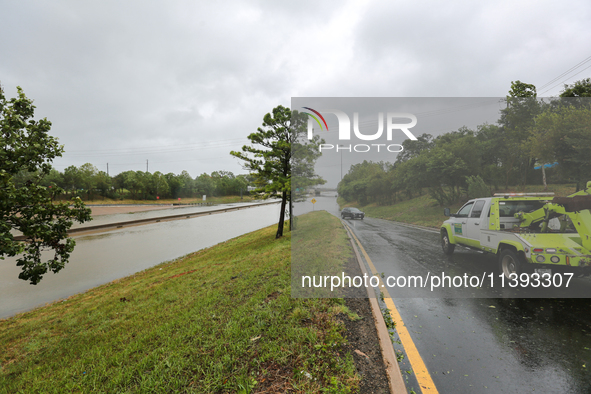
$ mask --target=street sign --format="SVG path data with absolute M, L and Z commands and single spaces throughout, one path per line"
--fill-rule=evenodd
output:
M 313 198 L 311 201 L 314 205 L 317 201 L 317 200 Z

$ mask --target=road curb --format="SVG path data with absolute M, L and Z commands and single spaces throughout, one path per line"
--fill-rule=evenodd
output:
M 375 294 L 372 296 L 370 288 L 366 288 L 367 293 L 371 308 L 382 354 L 383 359 L 386 369 L 386 373 L 389 384 L 390 393 L 394 394 L 401 393 L 407 393 L 406 387 L 399 367 L 391 339 Z M 351 243 L 360 268 L 364 275 L 368 274 L 353 240 L 348 228 L 343 224 Z

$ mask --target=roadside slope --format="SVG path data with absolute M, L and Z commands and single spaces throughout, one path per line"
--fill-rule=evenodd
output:
M 278 240 L 274 239 L 275 225 L 90 290 L 42 308 L 0 321 L 0 386 L 9 392 L 249 392 L 253 391 L 284 392 L 289 389 L 299 392 L 317 392 L 324 389 L 342 393 L 357 389 L 359 380 L 350 352 L 343 351 L 347 341 L 343 335 L 343 325 L 338 322 L 348 310 L 339 299 L 292 299 L 290 295 L 290 234 Z M 341 226 L 337 218 L 319 221 L 326 223 L 328 232 Z M 311 216 L 300 217 L 301 224 Z

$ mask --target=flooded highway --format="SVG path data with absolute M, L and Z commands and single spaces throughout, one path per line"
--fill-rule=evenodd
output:
M 591 393 L 591 317 L 588 298 L 519 298 L 495 289 L 485 288 L 460 297 L 455 293 L 440 292 L 429 297 L 418 297 L 403 293 L 392 292 L 393 300 L 434 383 L 432 390 L 422 390 L 409 361 L 409 353 L 397 342 L 394 346 L 402 358 L 400 365 L 403 376 L 407 376 L 407 389 L 415 392 L 466 393 Z M 346 220 L 378 271 L 386 276 L 440 271 L 477 274 L 497 271 L 496 257 L 460 248 L 449 258 L 441 250 L 438 233 L 404 226 L 388 221 L 366 217 L 365 220 Z M 316 197 L 315 210 L 324 209 L 339 216 L 335 195 Z M 576 286 L 588 296 L 591 294 L 591 280 L 587 278 L 575 278 Z M 298 205 L 297 214 L 312 209 L 312 203 L 306 202 Z M 556 295 L 551 288 L 547 297 Z
M 17 278 L 21 268 L 15 265 L 16 258 L 7 258 L 0 262 L 0 318 L 5 318 L 26 310 L 75 294 L 104 283 L 135 273 L 163 262 L 168 261 L 252 231 L 277 223 L 279 215 L 279 204 L 271 204 L 258 207 L 194 218 L 142 225 L 75 237 L 77 244 L 69 263 L 57 274 L 48 273 L 38 285 L 34 286 Z M 228 204 L 223 206 L 209 207 L 195 207 L 180 209 L 169 209 L 131 214 L 123 214 L 99 216 L 88 224 L 106 223 L 117 221 L 128 220 L 221 208 L 239 204 Z
M 228 208 L 245 207 L 268 204 L 271 200 L 268 201 L 263 201 L 244 203 L 236 203 L 206 206 L 183 205 L 177 206 L 167 205 L 165 209 L 160 209 L 155 205 L 148 206 L 151 210 L 134 211 L 139 206 L 127 206 L 130 212 L 101 215 L 94 215 L 92 220 L 81 224 L 74 222 L 73 229 L 89 227 L 111 223 L 130 221 L 135 220 L 163 218 L 168 216 L 177 215 L 190 215 L 219 210 Z M 126 208 L 125 206 L 116 206 L 112 206 L 119 211 Z M 104 208 L 100 211 L 108 210 Z M 98 206 L 101 208 L 106 206 Z

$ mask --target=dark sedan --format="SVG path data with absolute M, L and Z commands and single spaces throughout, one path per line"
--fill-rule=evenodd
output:
M 344 219 L 348 218 L 353 219 L 359 219 L 363 220 L 364 218 L 364 212 L 363 212 L 356 208 L 344 208 L 341 212 L 341 218 Z

